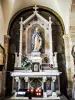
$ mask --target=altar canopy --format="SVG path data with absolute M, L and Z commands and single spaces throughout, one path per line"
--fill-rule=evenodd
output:
M 20 37 L 19 52 L 19 60 L 18 67 L 22 66 L 21 65 L 21 61 L 22 57 L 21 59 L 22 55 L 21 57 L 22 53 L 22 32 L 23 34 L 23 30 L 26 35 L 25 46 L 26 44 L 25 52 L 26 56 L 27 55 L 32 52 L 33 48 L 33 44 L 35 47 L 35 48 L 39 48 L 39 52 L 41 52 L 45 54 L 49 53 L 48 54 L 50 61 L 50 63 L 53 64 L 53 56 L 52 41 L 52 30 L 51 26 L 52 22 L 51 21 L 51 17 L 49 17 L 49 21 L 45 19 L 45 18 L 41 16 L 37 10 L 40 9 L 36 6 L 32 8 L 34 9 L 34 11 L 32 15 L 30 15 L 27 19 L 23 21 L 23 18 L 21 18 L 20 25 Z M 34 34 L 35 39 L 36 39 L 35 42 L 36 40 L 35 44 L 37 45 L 34 45 L 33 37 L 31 36 L 33 35 L 32 32 L 35 28 L 35 27 L 39 27 L 38 28 L 39 31 L 37 37 L 35 37 L 35 35 Z M 46 50 L 46 46 L 49 45 L 49 46 Z M 23 29 L 23 27 L 25 27 L 25 31 Z M 41 41 L 39 42 L 36 41 L 38 38 L 38 41 Z M 48 35 L 48 38 L 45 37 Z M 48 41 L 47 45 L 46 42 L 46 41 Z M 40 33 L 41 30 L 43 32 Z M 32 39 L 30 38 L 28 37 L 32 37 Z M 38 49 L 34 50 L 37 51 L 37 50 Z M 32 33 L 29 33 L 30 32 Z

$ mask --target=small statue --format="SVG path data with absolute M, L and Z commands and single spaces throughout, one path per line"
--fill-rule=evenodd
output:
M 32 47 L 32 51 L 35 52 L 40 52 L 40 51 L 42 44 L 42 40 L 40 32 L 37 26 L 36 26 L 34 30 L 34 33 L 32 35 L 32 41 L 31 39 Z

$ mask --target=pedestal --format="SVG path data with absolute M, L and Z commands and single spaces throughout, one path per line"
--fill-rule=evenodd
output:
M 37 72 L 41 71 L 42 58 L 40 56 L 40 52 L 32 52 L 30 57 L 29 58 L 31 61 L 32 59 L 32 70 L 33 72 Z
M 46 92 L 44 88 L 46 86 L 44 86 L 46 82 L 46 78 L 47 79 L 44 75 L 42 84 L 43 92 L 43 97 L 46 98 L 47 96 Z

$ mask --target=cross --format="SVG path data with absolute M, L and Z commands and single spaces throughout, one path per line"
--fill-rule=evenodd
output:
M 49 17 L 49 21 L 51 21 L 51 17 Z
M 35 10 L 36 13 L 38 8 L 35 4 L 35 7 L 32 8 Z
M 52 25 L 51 17 L 49 17 L 49 23 L 51 23 Z
M 20 24 L 21 26 L 23 22 L 23 17 L 21 17 L 21 21 L 19 22 Z
M 23 21 L 23 17 L 21 17 L 21 23 Z

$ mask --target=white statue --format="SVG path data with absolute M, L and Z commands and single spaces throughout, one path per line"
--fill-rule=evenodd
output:
M 35 27 L 34 32 L 32 35 L 32 42 L 31 40 L 32 44 L 32 50 L 35 52 L 39 52 L 41 48 L 42 44 L 42 40 L 40 32 L 38 28 L 39 27 Z

